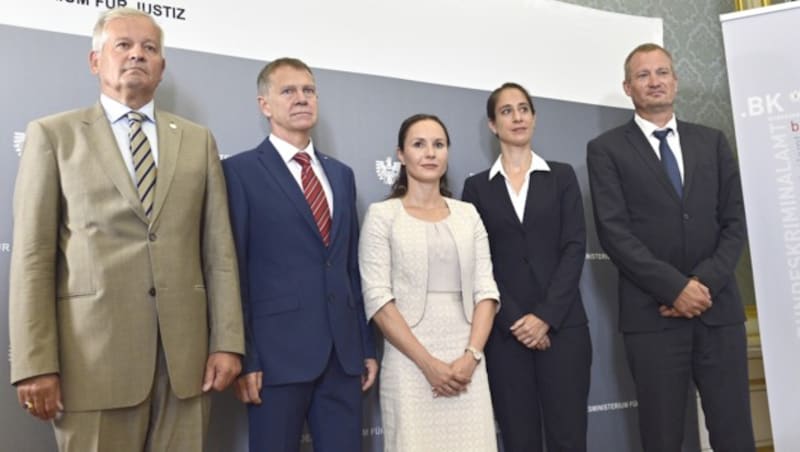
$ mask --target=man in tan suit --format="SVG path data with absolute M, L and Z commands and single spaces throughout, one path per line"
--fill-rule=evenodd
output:
M 208 419 L 209 390 L 223 390 L 238 375 L 244 346 L 237 268 L 229 221 L 226 190 L 214 138 L 207 129 L 154 107 L 153 98 L 165 68 L 162 31 L 148 15 L 132 9 L 115 9 L 102 14 L 96 25 L 89 59 L 92 73 L 98 75 L 102 95 L 97 105 L 40 119 L 30 123 L 16 184 L 14 203 L 14 233 L 9 302 L 12 383 L 16 386 L 20 404 L 37 418 L 54 421 L 57 442 L 61 451 L 202 451 Z

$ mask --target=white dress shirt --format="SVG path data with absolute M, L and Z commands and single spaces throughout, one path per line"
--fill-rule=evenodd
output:
M 674 114 L 664 127 L 659 127 L 643 118 L 635 113 L 634 121 L 642 131 L 653 149 L 658 159 L 661 160 L 660 148 L 660 140 L 652 134 L 657 130 L 673 129 L 667 136 L 667 141 L 677 161 L 682 183 L 684 179 L 684 165 L 678 132 L 677 123 Z
M 284 140 L 270 133 L 269 139 L 278 152 L 302 191 L 303 190 L 301 173 L 302 169 L 301 165 L 293 158 L 299 152 L 306 152 L 310 157 L 312 170 L 320 181 L 327 200 L 330 213 L 332 219 L 334 210 L 332 189 L 319 159 L 315 154 L 312 140 L 310 140 L 307 146 L 303 149 L 299 149 Z
M 520 223 L 524 221 L 524 213 L 530 181 L 530 175 L 535 171 L 542 171 L 549 172 L 550 168 L 546 161 L 531 150 L 531 163 L 522 185 L 518 194 L 515 192 L 510 180 L 503 167 L 502 162 L 502 156 L 499 156 L 489 171 L 489 180 L 492 180 L 498 173 L 504 177 L 508 194 Z
M 130 151 L 129 134 L 130 129 L 129 122 L 127 115 L 132 109 L 101 93 L 100 102 L 105 112 L 118 146 L 119 151 L 131 177 L 132 181 L 136 184 L 136 179 L 132 156 Z M 136 111 L 144 115 L 146 119 L 142 123 L 142 129 L 148 139 L 155 164 L 158 165 L 158 141 L 156 125 L 154 118 L 154 101 L 152 100 Z

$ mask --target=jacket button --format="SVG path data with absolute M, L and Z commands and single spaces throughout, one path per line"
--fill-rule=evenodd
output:
M 335 300 L 335 295 L 333 294 L 329 294 L 328 299 L 329 303 L 333 303 Z
M 690 215 L 688 213 L 684 213 L 683 215 L 683 219 L 688 221 L 690 219 Z
M 149 241 L 154 242 L 156 241 L 157 237 L 156 233 L 150 233 L 148 236 Z
M 156 295 L 156 289 L 153 287 L 151 287 L 148 292 L 149 295 L 153 297 Z

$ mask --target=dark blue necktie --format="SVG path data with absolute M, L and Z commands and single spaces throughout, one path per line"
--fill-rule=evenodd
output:
M 668 143 L 667 136 L 672 130 L 673 129 L 669 128 L 664 130 L 657 130 L 652 133 L 659 141 L 659 149 L 662 163 L 665 170 L 670 181 L 679 197 L 682 197 L 682 184 L 680 172 L 678 164 L 674 154 Z

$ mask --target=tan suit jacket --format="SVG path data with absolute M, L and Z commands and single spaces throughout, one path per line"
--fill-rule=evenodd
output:
M 237 269 L 229 221 L 226 190 L 214 139 L 208 129 L 158 109 L 155 113 L 159 150 L 158 174 L 152 221 L 147 219 L 102 107 L 98 104 L 90 108 L 63 113 L 29 123 L 14 194 L 14 232 L 11 267 L 9 307 L 11 383 L 40 374 L 60 373 L 64 406 L 69 411 L 108 409 L 136 405 L 148 396 L 153 380 L 159 335 L 164 348 L 172 389 L 180 399 L 200 394 L 207 354 L 217 351 L 244 353 L 242 321 Z
M 429 269 L 428 251 L 425 222 L 414 218 L 406 212 L 400 199 L 396 198 L 370 205 L 363 224 L 359 248 L 359 259 L 366 316 L 370 320 L 380 308 L 392 300 L 410 327 L 414 327 L 421 321 L 425 311 L 428 272 L 436 269 Z M 473 205 L 445 197 L 450 213 L 445 220 L 456 244 L 460 267 L 463 310 L 466 320 L 471 323 L 475 304 L 486 299 L 499 300 L 499 293 L 493 275 L 487 234 L 480 217 Z

